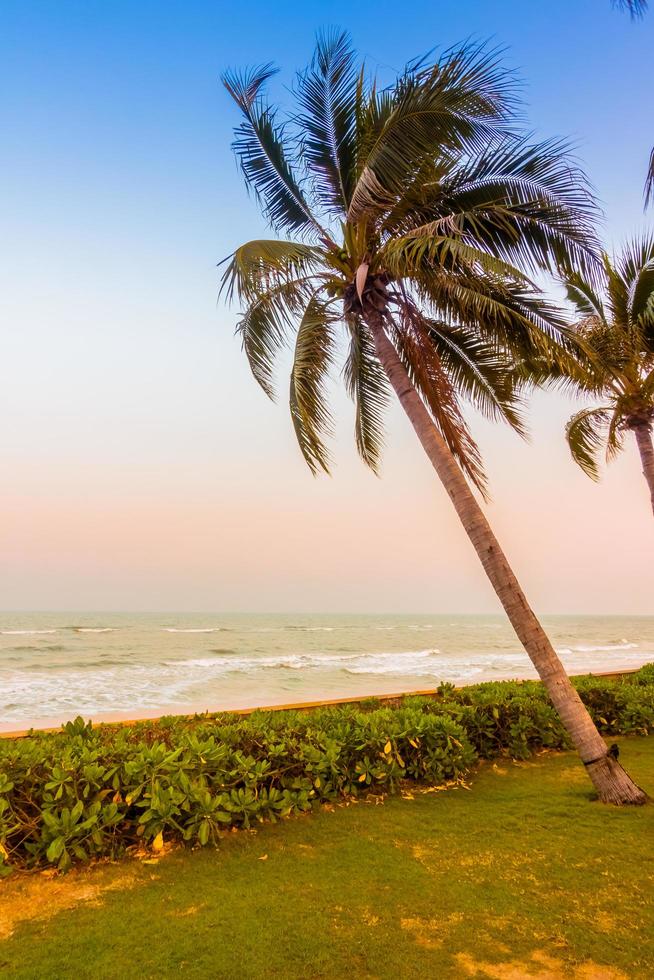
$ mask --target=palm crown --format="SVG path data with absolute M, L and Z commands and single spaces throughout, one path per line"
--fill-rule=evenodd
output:
M 613 261 L 605 254 L 603 258 L 603 272 L 598 290 L 580 275 L 569 278 L 568 293 L 578 312 L 577 332 L 585 355 L 584 387 L 602 400 L 601 406 L 583 409 L 572 417 L 567 427 L 567 437 L 573 457 L 590 476 L 597 478 L 599 451 L 604 448 L 609 459 L 622 449 L 624 433 L 629 430 L 649 432 L 654 418 L 654 236 L 646 235 L 627 245 L 618 259 Z
M 480 489 L 484 480 L 479 452 L 462 414 L 461 399 L 468 399 L 480 410 L 521 430 L 519 391 L 525 364 L 560 357 L 562 320 L 536 292 L 528 277 L 535 269 L 573 263 L 588 269 L 592 198 L 561 141 L 533 143 L 515 130 L 516 105 L 513 80 L 500 66 L 495 52 L 469 46 L 447 52 L 433 63 L 413 62 L 391 87 L 381 88 L 356 62 L 347 34 L 333 33 L 319 37 L 313 62 L 295 81 L 296 112 L 285 120 L 264 100 L 263 87 L 274 71 L 270 65 L 241 73 L 228 71 L 222 80 L 244 116 L 233 145 L 248 187 L 253 190 L 271 226 L 291 239 L 250 241 L 230 255 L 222 286 L 244 305 L 238 329 L 254 376 L 268 394 L 273 394 L 273 363 L 281 348 L 295 335 L 290 388 L 291 414 L 301 450 L 313 471 L 330 467 L 325 443 L 332 421 L 325 399 L 325 381 L 338 355 L 338 325 L 349 342 L 343 377 L 355 403 L 357 448 L 365 462 L 376 470 L 382 446 L 382 423 L 388 388 L 371 339 L 366 311 L 377 310 L 413 383 L 459 464 Z

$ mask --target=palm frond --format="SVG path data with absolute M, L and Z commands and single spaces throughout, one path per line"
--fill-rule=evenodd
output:
M 332 419 L 327 404 L 325 385 L 334 355 L 334 320 L 328 309 L 328 305 L 314 295 L 308 303 L 297 332 L 290 382 L 289 400 L 291 415 L 298 443 L 306 462 L 315 475 L 320 469 L 329 474 L 329 458 L 323 439 L 332 432 Z
M 274 379 L 274 365 L 279 352 L 284 348 L 300 317 L 312 292 L 312 281 L 307 279 L 285 281 L 274 286 L 267 291 L 259 293 L 245 309 L 237 324 L 236 331 L 241 337 L 242 345 L 254 378 L 271 400 L 275 398 Z
M 395 278 L 410 278 L 426 268 L 458 271 L 479 270 L 496 277 L 509 277 L 518 281 L 524 278 L 517 268 L 502 258 L 477 247 L 460 234 L 456 219 L 444 218 L 431 224 L 417 228 L 401 236 L 390 238 L 379 251 L 379 262 Z
M 486 417 L 494 421 L 502 419 L 521 435 L 526 433 L 518 391 L 522 380 L 504 351 L 480 338 L 475 330 L 459 325 L 455 327 L 441 321 L 427 320 L 429 336 L 447 373 L 453 388 Z
M 553 140 L 532 144 L 527 136 L 519 139 L 512 135 L 506 135 L 498 140 L 491 140 L 485 149 L 432 187 L 433 198 L 427 201 L 427 208 L 459 218 L 459 226 L 468 241 L 526 269 L 557 269 L 564 265 L 573 265 L 590 273 L 597 273 L 597 248 L 593 228 L 598 216 L 598 209 L 586 176 L 571 158 L 570 147 L 565 141 Z
M 624 434 L 623 417 L 618 404 L 611 415 L 606 436 L 606 449 L 605 456 L 607 463 L 615 459 L 622 449 L 624 440 Z
M 318 36 L 316 52 L 311 67 L 298 77 L 297 94 L 301 112 L 297 122 L 302 130 L 302 156 L 313 176 L 319 201 L 329 212 L 344 215 L 348 207 L 355 178 L 356 145 L 355 108 L 359 78 L 349 35 L 341 31 L 332 31 Z
M 574 414 L 566 425 L 566 436 L 572 457 L 587 475 L 595 480 L 599 479 L 598 456 L 606 438 L 606 433 L 611 421 L 612 411 L 608 406 L 600 408 L 586 408 Z
M 391 92 L 372 93 L 367 111 L 363 114 L 367 149 L 358 159 L 360 174 L 349 205 L 348 220 L 357 221 L 365 214 L 386 210 L 402 192 L 415 169 L 427 157 L 440 157 L 480 147 L 505 129 L 514 105 L 514 96 L 509 73 L 499 65 L 498 51 L 490 51 L 482 45 L 467 45 L 456 51 L 450 49 L 432 66 L 411 65 L 399 79 Z
M 654 147 L 650 155 L 647 177 L 645 185 L 645 208 L 654 200 Z
M 618 268 L 617 264 L 612 263 L 607 255 L 604 255 L 604 269 L 606 284 L 608 315 L 607 319 L 611 320 L 613 324 L 624 330 L 628 329 L 630 324 L 630 309 L 629 284 L 623 277 L 623 270 Z
M 415 316 L 409 307 L 405 306 L 399 312 L 399 318 L 392 321 L 394 329 L 394 341 L 400 358 L 414 386 L 418 392 L 452 453 L 468 478 L 486 499 L 487 493 L 487 482 L 479 449 L 471 434 L 460 407 L 458 396 L 444 368 L 435 346 L 431 341 L 423 323 Z
M 389 382 L 377 358 L 373 342 L 367 327 L 362 322 L 350 323 L 351 336 L 349 350 L 343 371 L 346 388 L 355 404 L 355 437 L 357 449 L 363 461 L 378 475 L 384 442 L 384 417 L 390 395 Z
M 324 231 L 314 217 L 290 161 L 292 150 L 285 143 L 285 127 L 277 122 L 276 112 L 263 101 L 261 93 L 266 82 L 276 72 L 271 63 L 242 73 L 229 71 L 222 76 L 223 83 L 246 119 L 236 128 L 233 149 L 241 167 L 247 186 L 254 192 L 266 218 L 274 229 L 296 232 L 317 231 L 324 235 Z
M 566 321 L 562 318 L 558 309 L 537 293 L 527 280 L 522 283 L 486 274 L 482 270 L 454 271 L 430 269 L 412 280 L 412 287 L 425 306 L 433 310 L 435 316 L 443 318 L 453 324 L 462 324 L 476 330 L 479 336 L 509 352 L 518 358 L 555 355 L 566 342 Z
M 572 271 L 565 278 L 565 286 L 568 298 L 574 305 L 579 316 L 584 318 L 594 317 L 606 324 L 606 316 L 602 300 L 592 284 L 588 282 L 581 273 Z
M 641 321 L 650 318 L 654 319 L 654 232 L 635 239 L 625 245 L 621 254 L 618 266 L 621 279 L 627 284 L 629 297 L 628 301 L 629 323 L 637 328 Z
M 633 19 L 643 17 L 648 8 L 648 4 L 647 0 L 612 0 L 612 5 L 628 12 Z
M 221 280 L 220 295 L 226 294 L 228 301 L 232 301 L 235 297 L 249 302 L 257 298 L 261 292 L 266 292 L 271 288 L 300 277 L 307 277 L 322 266 L 323 251 L 318 247 L 299 242 L 270 239 L 261 239 L 248 241 L 238 248 L 225 261 L 226 267 Z
M 642 381 L 640 392 L 644 401 L 654 408 L 654 367 L 648 371 Z

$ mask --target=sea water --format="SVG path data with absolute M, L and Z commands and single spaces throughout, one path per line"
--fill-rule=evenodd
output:
M 483 680 L 536 677 L 535 672 L 506 620 L 500 615 L 301 615 L 1 613 L 0 618 L 0 730 L 8 731 L 34 725 L 56 725 L 78 715 L 95 718 L 152 716 L 157 714 L 256 706 L 432 688 L 444 681 L 462 685 Z M 542 621 L 567 670 L 573 673 L 610 671 L 635 667 L 654 660 L 654 617 L 545 616 Z

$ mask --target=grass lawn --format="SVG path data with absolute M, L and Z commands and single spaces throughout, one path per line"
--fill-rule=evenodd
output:
M 153 863 L 130 861 L 73 872 L 67 876 L 23 875 L 0 883 L 0 976 L 15 978 L 85 978 L 170 977 L 235 978 L 379 977 L 383 978 L 452 977 L 607 980 L 654 977 L 654 805 L 638 809 L 611 809 L 591 801 L 591 786 L 573 754 L 545 755 L 527 763 L 488 765 L 473 775 L 469 789 L 423 792 L 413 789 L 405 796 L 344 806 L 229 836 L 218 851 L 174 852 Z M 654 738 L 621 739 L 621 759 L 639 783 L 654 796 Z

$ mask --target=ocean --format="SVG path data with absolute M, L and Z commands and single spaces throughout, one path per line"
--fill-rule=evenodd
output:
M 33 726 L 53 726 L 79 715 L 94 719 L 149 716 L 404 691 L 436 687 L 441 681 L 464 684 L 490 679 L 531 678 L 536 674 L 505 619 L 499 615 L 297 615 L 0 613 L 0 730 L 7 731 Z M 607 671 L 635 667 L 654 660 L 654 617 L 544 616 L 544 624 L 568 671 L 575 673 Z

